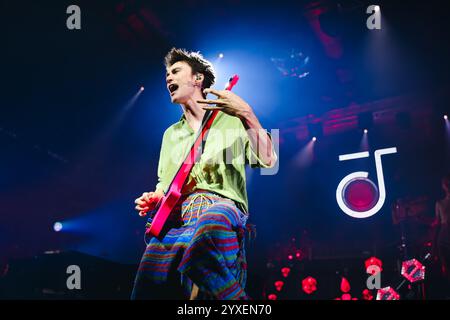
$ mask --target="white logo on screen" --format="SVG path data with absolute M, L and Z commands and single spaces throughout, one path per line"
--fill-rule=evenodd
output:
M 376 214 L 383 206 L 386 198 L 386 193 L 381 158 L 382 155 L 397 153 L 397 148 L 393 147 L 393 148 L 380 149 L 375 151 L 375 162 L 378 184 L 378 191 L 379 195 L 376 204 L 371 208 L 365 211 L 358 211 L 354 210 L 348 206 L 344 198 L 345 188 L 355 180 L 365 180 L 371 183 L 373 183 L 368 177 L 368 172 L 364 171 L 353 172 L 342 179 L 338 185 L 336 192 L 336 199 L 339 206 L 344 213 L 354 218 L 367 218 Z M 345 161 L 370 157 L 369 151 L 343 155 L 339 155 L 339 161 Z

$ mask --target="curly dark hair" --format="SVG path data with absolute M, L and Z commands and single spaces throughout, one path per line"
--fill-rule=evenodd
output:
M 215 83 L 215 72 L 211 63 L 207 60 L 198 52 L 191 52 L 184 49 L 172 48 L 165 57 L 164 62 L 166 68 L 180 61 L 186 62 L 192 69 L 193 74 L 199 73 L 203 74 L 204 78 L 202 85 L 202 89 L 209 88 Z

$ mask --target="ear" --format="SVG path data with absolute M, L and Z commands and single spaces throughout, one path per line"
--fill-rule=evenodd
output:
M 197 73 L 196 76 L 196 81 L 203 81 L 204 79 L 204 75 L 201 73 Z

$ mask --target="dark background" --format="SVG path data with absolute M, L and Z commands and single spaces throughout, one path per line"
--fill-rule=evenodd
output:
M 252 222 L 256 224 L 259 236 L 248 247 L 250 275 L 256 292 L 267 274 L 266 261 L 274 258 L 273 247 L 282 246 L 306 231 L 316 257 L 365 257 L 371 254 L 397 255 L 399 232 L 391 223 L 390 206 L 395 198 L 407 195 L 428 197 L 427 216 L 433 217 L 434 200 L 441 198 L 440 177 L 449 170 L 448 145 L 442 116 L 449 108 L 449 35 L 446 1 L 377 1 L 382 9 L 383 23 L 381 32 L 366 29 L 368 1 L 326 1 L 266 2 L 227 0 L 218 2 L 190 0 L 173 2 L 157 1 L 5 1 L 0 2 L 1 65 L 0 110 L 0 252 L 2 263 L 32 257 L 48 250 L 73 250 L 127 265 L 137 264 L 144 249 L 143 237 L 144 223 L 134 212 L 134 199 L 143 192 L 154 189 L 161 137 L 165 128 L 180 118 L 181 108 L 171 104 L 165 87 L 163 57 L 172 46 L 200 51 L 216 65 L 218 76 L 216 87 L 222 87 L 231 73 L 238 73 L 241 79 L 235 91 L 252 105 L 264 127 L 280 129 L 279 173 L 273 176 L 260 176 L 258 170 L 248 175 L 248 189 Z M 335 203 L 335 188 L 342 177 L 361 166 L 374 173 L 373 159 L 344 165 L 337 161 L 338 155 L 358 151 L 361 138 L 360 128 L 318 138 L 313 161 L 306 167 L 296 166 L 294 158 L 308 141 L 288 136 L 294 127 L 290 121 L 311 115 L 319 117 L 334 109 L 351 107 L 391 98 L 420 96 L 428 118 L 418 119 L 411 110 L 413 122 L 405 128 L 398 122 L 376 126 L 369 132 L 370 151 L 395 145 L 400 152 L 383 158 L 387 191 L 386 205 L 375 217 L 357 221 L 343 214 Z M 302 79 L 282 75 L 271 61 L 272 57 L 287 57 L 292 50 L 309 55 L 309 63 L 302 69 L 310 74 Z M 340 54 L 333 58 L 307 19 L 316 8 L 328 8 L 319 20 L 323 32 L 339 40 Z M 82 30 L 68 30 L 66 8 L 72 4 L 81 6 Z M 146 89 L 131 108 L 126 105 L 142 85 Z M 63 232 L 53 232 L 53 224 L 57 221 L 63 222 Z M 220 52 L 225 54 L 221 61 L 216 58 Z

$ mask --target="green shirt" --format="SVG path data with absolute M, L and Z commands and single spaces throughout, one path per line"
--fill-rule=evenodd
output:
M 193 167 L 187 182 L 182 191 L 183 195 L 199 189 L 211 191 L 238 202 L 244 212 L 248 213 L 248 200 L 247 196 L 245 166 L 249 163 L 253 168 L 258 167 L 267 168 L 252 149 L 245 129 L 240 119 L 223 113 L 219 112 L 210 129 L 201 158 Z M 176 173 L 190 150 L 195 138 L 196 134 L 187 122 L 183 114 L 180 120 L 169 127 L 165 132 L 163 136 L 158 169 L 158 183 L 155 188 L 166 192 Z

